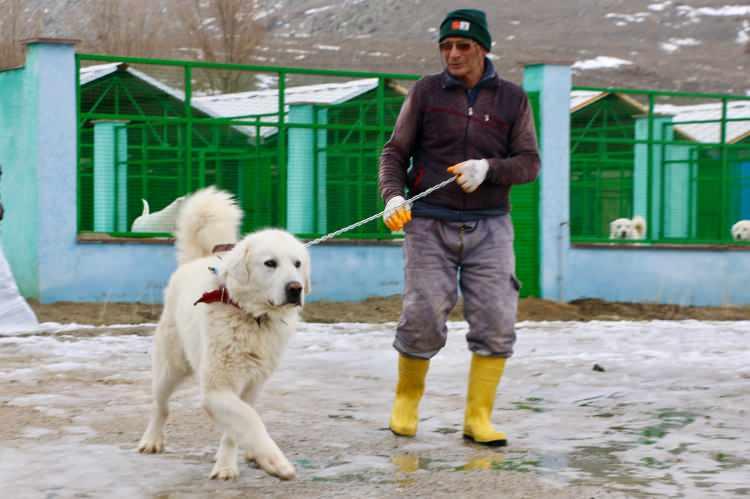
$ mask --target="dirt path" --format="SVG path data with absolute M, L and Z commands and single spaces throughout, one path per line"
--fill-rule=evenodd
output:
M 534 298 L 522 299 L 519 308 L 519 320 L 542 321 L 564 320 L 569 321 L 608 320 L 681 320 L 685 319 L 708 320 L 750 320 L 750 306 L 740 307 L 684 307 L 673 305 L 630 303 L 616 303 L 593 299 L 578 300 L 570 303 L 562 303 Z M 75 323 L 100 325 L 157 322 L 161 310 L 161 305 L 137 303 L 85 303 L 63 302 L 43 305 L 32 301 L 31 305 L 41 322 Z M 383 298 L 371 298 L 361 302 L 314 302 L 306 304 L 303 317 L 306 321 L 323 323 L 346 322 L 376 323 L 397 321 L 401 308 L 400 295 Z M 450 316 L 451 320 L 462 320 L 462 308 L 460 302 Z

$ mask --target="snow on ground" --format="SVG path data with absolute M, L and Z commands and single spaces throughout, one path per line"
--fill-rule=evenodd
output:
M 298 479 L 283 484 L 244 464 L 239 481 L 225 485 L 207 480 L 218 436 L 198 407 L 198 392 L 193 382 L 174 399 L 167 454 L 143 457 L 132 451 L 148 419 L 150 326 L 139 334 L 64 327 L 39 334 L 0 337 L 0 412 L 25 415 L 16 419 L 4 418 L 6 428 L 0 432 L 0 479 L 5 497 L 71 496 L 107 493 L 108 497 L 196 497 L 206 496 L 231 497 L 240 490 L 300 497 L 350 489 L 354 495 L 382 497 L 417 482 L 424 497 L 454 483 L 483 495 L 492 494 L 492 477 L 509 470 L 522 472 L 523 478 L 560 487 L 558 497 L 575 497 L 571 487 L 591 487 L 608 492 L 651 497 L 730 497 L 750 492 L 750 438 L 746 423 L 750 404 L 750 322 L 520 322 L 515 356 L 508 362 L 493 418 L 509 435 L 510 447 L 493 451 L 462 443 L 460 433 L 469 357 L 464 340 L 466 323 L 451 323 L 448 346 L 432 361 L 417 439 L 398 439 L 385 430 L 395 381 L 395 354 L 391 347 L 393 324 L 303 324 L 261 398 L 260 411 L 269 429 L 298 469 Z M 471 473 L 484 473 L 478 482 Z
M 697 46 L 701 44 L 701 42 L 693 38 L 669 38 L 666 42 L 662 42 L 660 46 L 664 51 L 669 53 L 677 51 L 681 47 Z

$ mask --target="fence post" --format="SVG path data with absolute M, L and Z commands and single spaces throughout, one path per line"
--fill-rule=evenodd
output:
M 8 116 L 13 120 L 7 123 L 0 117 L 0 160 L 4 168 L 2 191 L 6 213 L 2 225 L 2 243 L 21 292 L 24 296 L 38 299 L 43 302 L 54 301 L 57 292 L 74 277 L 76 270 L 74 251 L 76 239 L 76 183 L 77 173 L 76 81 L 75 40 L 37 38 L 24 41 L 26 48 L 25 65 L 21 68 L 0 73 L 0 103 L 6 104 L 5 99 L 11 99 Z M 13 131 L 7 143 L 2 136 L 12 123 Z
M 315 125 L 325 125 L 327 121 L 327 111 L 310 104 L 297 104 L 289 106 L 288 124 L 313 125 L 309 127 L 288 127 L 287 158 L 287 229 L 293 233 L 306 234 L 325 232 L 326 222 L 325 218 L 326 210 L 325 182 L 326 176 L 326 154 L 319 151 L 326 148 L 326 128 L 315 128 Z
M 524 89 L 528 92 L 539 92 L 540 140 L 539 147 L 542 165 L 539 181 L 539 234 L 540 242 L 539 249 L 540 289 L 541 298 L 565 301 L 566 256 L 570 246 L 569 215 L 570 167 L 570 111 L 571 69 L 569 64 L 554 64 L 534 63 L 525 65 L 524 76 Z

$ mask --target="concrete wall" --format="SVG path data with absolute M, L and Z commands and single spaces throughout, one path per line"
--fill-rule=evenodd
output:
M 611 301 L 662 303 L 697 306 L 750 305 L 750 250 L 730 250 L 668 249 L 640 248 L 573 248 L 567 252 L 568 266 L 564 295 L 566 301 L 581 298 L 598 298 Z
M 42 297 L 42 302 L 67 301 L 114 301 L 156 303 L 162 302 L 162 291 L 176 266 L 174 248 L 172 244 L 104 243 L 81 243 L 74 246 L 71 257 L 76 261 L 76 266 L 58 267 L 55 277 L 56 286 L 46 285 Z M 311 257 L 313 262 L 312 293 L 308 301 L 329 300 L 357 301 L 372 296 L 383 296 L 400 293 L 403 285 L 402 248 L 397 244 L 378 245 L 330 243 L 311 247 Z

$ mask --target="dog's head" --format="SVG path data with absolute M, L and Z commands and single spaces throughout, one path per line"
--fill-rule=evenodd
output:
M 734 240 L 741 241 L 750 241 L 750 220 L 742 220 L 737 222 L 732 226 L 731 231 L 732 236 Z
M 616 219 L 610 222 L 610 239 L 635 240 L 644 238 L 646 231 L 646 223 L 642 216 L 635 216 L 633 219 L 623 218 Z
M 610 239 L 634 239 L 636 233 L 633 221 L 627 218 L 619 218 L 610 222 Z
M 249 235 L 236 244 L 234 248 L 223 257 L 218 273 L 220 281 L 226 288 L 232 298 L 242 309 L 255 316 L 287 310 L 303 306 L 305 294 L 310 293 L 310 260 L 308 251 L 300 241 L 286 231 L 274 229 L 265 229 Z

